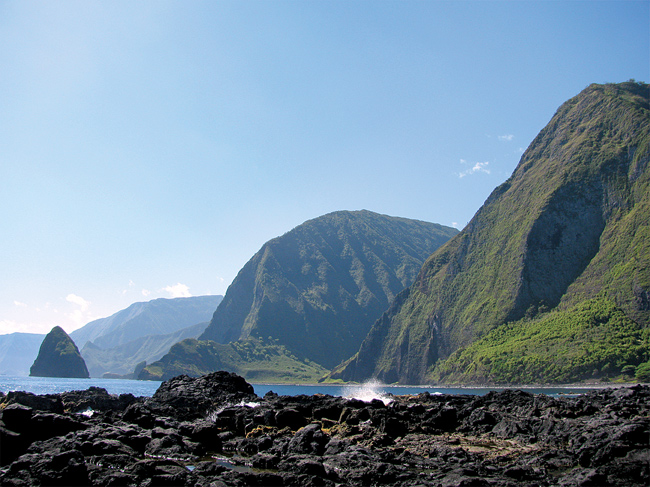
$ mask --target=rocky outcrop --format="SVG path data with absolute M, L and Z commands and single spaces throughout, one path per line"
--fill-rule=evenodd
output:
M 75 344 L 69 336 L 62 328 L 57 326 L 52 329 L 45 337 L 40 348 L 39 353 L 30 370 L 30 376 L 47 377 L 89 378 L 89 373 L 85 363 L 78 349 Z
M 99 389 L 45 396 L 12 393 L 0 398 L 0 484 L 10 486 L 35 485 L 129 485 L 212 486 L 284 485 L 289 486 L 397 485 L 449 486 L 468 485 L 503 486 L 598 485 L 644 487 L 650 475 L 650 388 L 646 386 L 601 390 L 574 397 L 551 397 L 510 390 L 479 396 L 430 395 L 398 396 L 369 402 L 323 395 L 288 397 L 269 393 L 263 398 L 253 396 L 249 384 L 226 372 L 197 379 L 182 377 L 164 383 L 153 398 L 112 397 Z M 214 408 L 190 407 L 197 400 Z
M 185 420 L 192 420 L 204 417 L 223 404 L 234 404 L 244 401 L 251 401 L 257 398 L 254 392 L 253 386 L 246 382 L 242 377 L 235 374 L 223 371 L 219 371 L 197 378 L 191 378 L 187 376 L 179 376 L 164 382 L 147 403 L 150 407 L 159 412 L 165 412 L 176 419 Z

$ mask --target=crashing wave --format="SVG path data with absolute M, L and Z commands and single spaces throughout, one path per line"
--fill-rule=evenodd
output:
M 381 400 L 386 405 L 393 401 L 392 395 L 383 391 L 384 385 L 378 381 L 374 380 L 371 380 L 357 386 L 344 386 L 344 398 L 363 400 L 365 402 L 369 402 L 375 399 Z

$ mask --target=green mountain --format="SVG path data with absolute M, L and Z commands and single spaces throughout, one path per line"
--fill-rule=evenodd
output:
M 288 360 L 308 361 L 329 369 L 354 353 L 374 322 L 397 294 L 412 282 L 426 257 L 455 234 L 457 230 L 432 223 L 393 217 L 362 210 L 334 212 L 306 222 L 287 233 L 266 243 L 241 270 L 227 291 L 223 301 L 214 313 L 212 320 L 199 340 L 224 344 L 255 339 L 255 343 L 275 343 L 285 349 L 277 352 Z M 194 365 L 189 358 L 184 369 L 177 359 L 175 367 L 178 372 L 194 373 Z M 160 375 L 170 360 L 163 356 L 154 375 Z M 225 349 L 210 345 L 216 353 Z
M 306 359 L 299 359 L 282 346 L 272 341 L 263 342 L 253 338 L 222 344 L 210 340 L 200 341 L 193 339 L 186 339 L 172 346 L 168 353 L 159 361 L 147 366 L 137 377 L 142 380 L 167 380 L 178 375 L 185 374 L 196 377 L 218 370 L 225 370 L 236 373 L 250 381 L 278 383 L 315 382 L 326 374 L 328 370 L 317 364 Z
M 61 328 L 56 325 L 45 337 L 42 343 L 37 357 L 30 370 L 30 376 L 47 377 L 88 378 L 89 374 L 84 361 L 80 354 L 78 349 L 67 333 Z
M 297 356 L 308 358 L 330 369 L 355 352 L 372 325 L 396 295 L 413 281 L 425 258 L 457 232 L 452 228 L 425 222 L 387 216 L 364 210 L 334 212 L 306 222 L 282 236 L 267 242 L 242 269 L 227 291 L 222 303 L 215 312 L 210 324 L 200 339 L 226 343 L 251 337 L 265 339 L 271 336 Z
M 592 85 L 563 105 L 527 149 L 511 177 L 496 188 L 464 230 L 437 251 L 426 262 L 413 285 L 400 294 L 368 334 L 357 354 L 333 372 L 330 378 L 357 381 L 375 377 L 388 383 L 562 381 L 615 376 L 648 360 L 648 326 L 650 322 L 650 170 L 650 121 L 649 85 L 629 82 L 620 84 Z

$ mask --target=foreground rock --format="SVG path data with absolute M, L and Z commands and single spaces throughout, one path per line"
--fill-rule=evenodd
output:
M 376 485 L 451 486 L 550 486 L 598 485 L 647 486 L 650 479 L 650 388 L 646 386 L 603 390 L 576 397 L 554 398 L 511 390 L 479 396 L 440 395 L 396 396 L 387 404 L 321 395 L 287 397 L 269 393 L 262 399 L 253 394 L 252 387 L 236 375 L 221 372 L 195 379 L 182 376 L 164 383 L 152 398 L 136 398 L 130 395 L 112 396 L 100 388 L 43 396 L 12 392 L 1 398 L 0 447 L 0 485 L 190 486 L 194 487 L 266 485 L 293 486 Z

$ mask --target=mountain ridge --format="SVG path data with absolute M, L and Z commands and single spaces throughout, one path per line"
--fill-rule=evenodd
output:
M 208 295 L 177 298 L 160 298 L 144 302 L 136 302 L 106 318 L 95 320 L 74 331 L 69 335 L 81 349 L 90 340 L 94 345 L 103 349 L 114 348 L 141 337 L 152 335 L 164 335 L 176 332 L 185 327 L 208 321 L 223 297 L 219 295 Z
M 247 343 L 274 350 L 274 357 L 282 357 L 283 363 L 292 364 L 296 361 L 317 364 L 320 369 L 311 368 L 310 377 L 317 378 L 317 371 L 327 371 L 354 352 L 375 320 L 398 293 L 414 279 L 425 258 L 458 231 L 441 225 L 360 210 L 334 212 L 309 220 L 280 236 L 266 242 L 244 266 L 230 285 L 221 304 L 214 313 L 211 323 L 196 343 L 187 340 L 175 349 L 174 357 L 166 356 L 146 368 L 140 377 L 165 376 L 171 367 L 179 373 L 197 374 L 199 369 L 193 361 L 218 364 L 217 358 L 207 359 L 210 351 L 233 356 L 231 350 L 216 345 Z M 271 374 L 272 362 L 259 363 L 260 373 Z M 235 358 L 233 364 L 244 363 Z M 202 373 L 209 372 L 208 368 L 201 368 Z M 300 365 L 289 365 L 299 369 Z
M 436 364 L 505 323 L 533 317 L 560 306 L 564 310 L 604 292 L 642 327 L 649 322 L 648 292 L 650 285 L 648 266 L 648 236 L 648 161 L 649 157 L 648 110 L 648 85 L 629 82 L 616 85 L 591 85 L 559 108 L 554 116 L 526 150 L 512 176 L 496 188 L 463 231 L 440 248 L 426 261 L 413 285 L 397 298 L 385 314 L 376 322 L 356 354 L 333 372 L 331 378 L 358 381 L 374 376 L 388 382 L 421 383 L 433 379 Z M 616 231 L 622 224 L 632 228 L 624 232 Z
M 143 362 L 150 363 L 157 361 L 168 352 L 171 346 L 187 338 L 196 338 L 207 328 L 208 322 L 202 322 L 165 335 L 151 335 L 143 336 L 109 349 L 105 349 L 95 346 L 92 342 L 88 341 L 81 350 L 81 354 L 85 361 L 92 377 L 101 377 L 107 374 L 111 375 L 126 376 L 132 374 L 137 365 Z
M 222 304 L 215 312 L 211 323 L 199 339 L 225 343 L 255 336 L 262 338 L 272 336 L 292 352 L 310 359 L 326 367 L 333 367 L 361 342 L 374 320 L 388 305 L 395 295 L 413 280 L 424 258 L 458 230 L 441 225 L 379 214 L 366 210 L 334 212 L 309 220 L 281 236 L 269 241 L 247 262 L 229 288 Z

